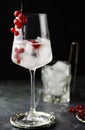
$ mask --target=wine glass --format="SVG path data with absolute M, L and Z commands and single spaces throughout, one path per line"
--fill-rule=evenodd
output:
M 48 127 L 54 124 L 55 124 L 55 116 L 51 113 L 49 113 L 41 111 L 37 111 L 35 108 L 35 70 L 51 62 L 52 58 L 52 51 L 51 46 L 49 33 L 48 26 L 47 18 L 47 14 L 39 13 L 28 13 L 30 14 L 25 14 L 26 18 L 26 23 L 22 28 L 18 28 L 16 29 L 17 35 L 14 35 L 13 45 L 12 50 L 12 60 L 15 64 L 25 68 L 29 70 L 31 78 L 31 94 L 30 109 L 29 111 L 22 113 L 15 114 L 14 116 L 10 117 L 10 121 L 11 125 L 12 125 L 19 128 L 24 128 L 28 129 L 33 128 Z

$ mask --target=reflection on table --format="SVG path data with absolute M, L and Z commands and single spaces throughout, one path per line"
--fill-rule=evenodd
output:
M 24 80 L 9 80 L 3 81 L 4 80 L 0 81 L 0 130 L 19 130 L 16 128 L 12 127 L 9 120 L 12 115 L 19 112 L 24 112 L 29 110 L 30 102 L 30 81 Z M 84 92 L 80 95 L 79 95 L 81 100 L 79 100 L 79 96 L 78 98 L 75 98 L 75 100 L 68 103 L 55 103 L 57 104 L 52 103 L 44 102 L 42 96 L 43 98 L 43 89 L 42 82 L 37 81 L 36 84 L 36 110 L 42 110 L 46 112 L 53 112 L 56 117 L 56 125 L 53 127 L 47 128 L 50 130 L 68 130 L 68 129 L 72 130 L 76 129 L 77 130 L 81 129 L 84 130 L 85 128 L 85 124 L 84 124 L 80 122 L 75 118 L 75 114 L 69 112 L 68 110 L 70 106 L 75 106 L 77 104 L 81 104 L 85 105 L 85 102 L 82 100 L 83 96 L 82 98 Z M 77 81 L 81 83 L 79 84 L 78 82 L 78 90 L 75 94 L 77 94 L 73 97 L 78 96 L 79 91 L 81 92 L 84 90 L 80 90 L 80 86 L 85 84 L 84 80 L 85 78 L 83 78 Z

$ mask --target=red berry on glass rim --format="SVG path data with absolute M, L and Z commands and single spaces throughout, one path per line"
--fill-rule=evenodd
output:
M 16 24 L 16 28 L 21 29 L 23 26 L 21 23 L 17 25 Z
M 17 17 L 18 17 L 18 16 L 20 13 L 17 9 L 14 13 L 14 16 Z
M 26 24 L 27 20 L 26 16 L 20 11 L 16 10 L 14 13 L 15 19 L 14 18 L 13 22 L 15 26 L 15 28 L 13 28 L 10 29 L 11 32 L 15 34 L 14 35 L 18 36 L 19 34 L 18 30 L 17 32 L 16 29 L 16 28 L 19 29 L 23 28 L 23 25 Z
M 23 24 L 26 24 L 27 20 L 27 18 L 24 18 L 23 20 Z
M 14 35 L 18 36 L 20 34 L 18 33 L 20 32 L 16 31 L 15 30 Z
M 22 23 L 23 25 L 26 24 L 27 20 L 27 18 L 26 18 L 22 20 Z
M 21 21 L 23 20 L 24 16 L 21 12 L 18 17 Z
M 10 30 L 13 34 L 16 30 L 16 29 L 12 27 Z
M 25 24 L 27 21 L 27 19 L 25 15 L 21 13 L 20 13 L 18 17 L 19 21 L 23 24 Z
M 21 24 L 19 20 L 18 19 L 14 19 L 14 21 L 13 21 L 15 25 L 20 25 Z

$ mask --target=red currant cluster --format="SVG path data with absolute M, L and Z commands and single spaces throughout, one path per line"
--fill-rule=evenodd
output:
M 25 48 L 20 48 L 19 50 L 16 46 L 14 50 L 15 52 L 15 57 L 17 61 L 17 64 L 20 64 L 21 60 L 20 55 L 22 52 L 23 54 L 25 50 L 23 49 Z
M 26 16 L 20 11 L 15 11 L 14 14 L 15 18 L 13 22 L 15 26 L 16 27 L 12 27 L 11 30 L 11 32 L 15 34 L 13 35 L 17 35 L 15 36 L 19 35 L 19 31 L 18 33 L 17 28 L 19 29 L 24 28 L 22 27 L 26 24 L 27 20 Z
M 77 113 L 79 118 L 83 120 L 85 120 L 85 106 L 79 104 L 79 105 L 74 106 L 76 107 L 71 107 L 70 106 L 69 111 L 73 113 Z

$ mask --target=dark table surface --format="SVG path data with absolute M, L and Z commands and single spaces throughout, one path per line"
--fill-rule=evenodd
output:
M 24 112 L 28 110 L 29 110 L 30 106 L 30 81 L 24 80 L 7 80 L 3 81 L 4 80 L 0 81 L 0 130 L 18 130 L 18 129 L 12 126 L 11 127 L 10 120 L 9 122 L 11 116 L 16 113 L 20 112 Z M 56 104 L 44 102 L 42 99 L 42 83 L 40 82 L 36 82 L 36 110 L 48 112 L 54 112 L 54 114 L 56 118 L 56 125 L 53 127 L 49 127 L 48 130 L 80 130 L 85 130 L 85 124 L 78 121 L 75 116 L 75 113 L 71 113 L 67 110 L 69 110 L 69 107 L 74 106 L 77 104 L 81 104 L 85 105 L 84 99 L 83 101 L 81 97 L 81 100 L 75 100 L 68 103 L 56 103 Z M 78 81 L 82 84 L 82 80 Z M 85 81 L 85 79 L 83 83 L 82 87 L 84 85 Z M 83 96 L 85 91 L 81 91 L 83 92 Z M 80 91 L 81 92 L 79 87 L 78 91 Z M 76 93 L 76 97 L 77 95 L 79 93 Z

